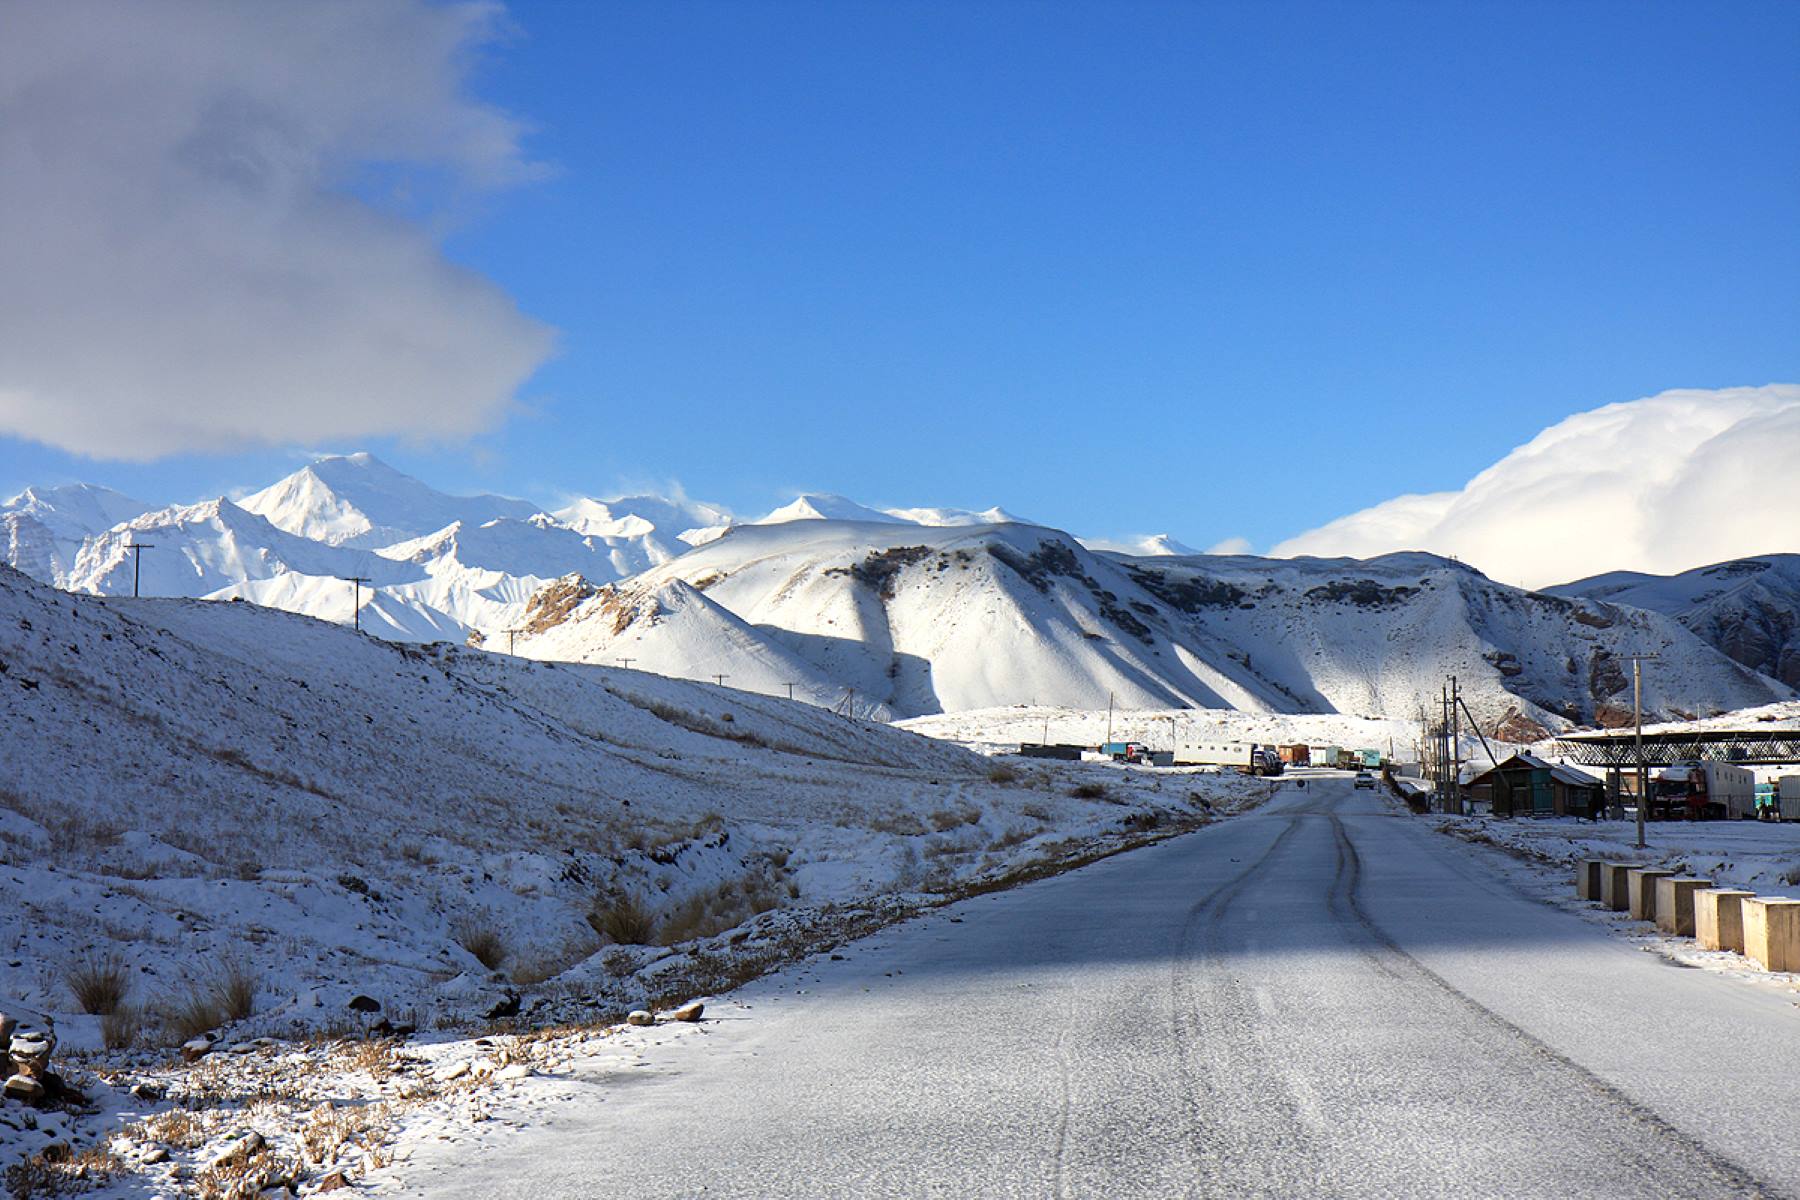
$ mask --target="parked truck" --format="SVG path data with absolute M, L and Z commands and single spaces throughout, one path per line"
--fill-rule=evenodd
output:
M 1663 770 L 1653 785 L 1650 815 L 1664 819 L 1753 819 L 1757 814 L 1755 773 L 1750 769 L 1725 763 L 1706 761 L 1675 764 Z
M 1280 754 L 1272 748 L 1260 747 L 1253 747 L 1249 750 L 1248 761 L 1244 771 L 1251 776 L 1279 776 L 1283 774 L 1284 766 Z
M 1142 742 L 1109 742 L 1101 747 L 1101 753 L 1114 761 L 1141 765 L 1168 766 L 1173 764 L 1173 753 L 1169 751 L 1157 751 Z

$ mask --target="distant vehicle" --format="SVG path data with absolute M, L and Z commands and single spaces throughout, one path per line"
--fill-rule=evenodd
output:
M 1284 771 L 1284 765 L 1280 756 L 1275 750 L 1261 747 L 1252 747 L 1249 752 L 1248 763 L 1244 769 L 1246 773 L 1252 776 L 1281 776 Z
M 1755 773 L 1746 768 L 1713 761 L 1678 763 L 1663 770 L 1652 784 L 1650 815 L 1657 819 L 1750 819 L 1756 816 Z
M 1101 753 L 1118 762 L 1145 765 L 1161 766 L 1172 765 L 1173 757 L 1171 752 L 1154 750 L 1149 746 L 1140 742 L 1112 742 L 1101 747 Z
M 1359 789 L 1374 789 L 1376 785 L 1375 776 L 1365 771 L 1359 771 L 1354 780 L 1353 787 Z

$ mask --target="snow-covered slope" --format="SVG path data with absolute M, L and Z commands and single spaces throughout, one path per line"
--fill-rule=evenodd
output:
M 137 543 L 154 548 L 143 551 L 140 587 L 145 595 L 199 597 L 245 581 L 265 580 L 291 573 L 322 578 L 365 576 L 379 583 L 400 582 L 416 572 L 376 555 L 287 533 L 228 499 L 218 498 L 201 503 L 164 508 L 139 515 L 85 542 L 65 581 L 70 590 L 106 595 L 131 595 L 133 583 L 133 554 L 126 548 Z
M 114 490 L 89 484 L 74 484 L 55 487 L 29 488 L 0 505 L 0 560 L 40 581 L 63 586 L 85 540 L 144 512 L 150 507 Z
M 684 551 L 690 545 L 710 540 L 736 521 L 726 509 L 680 497 L 673 498 L 639 495 L 603 500 L 582 497 L 552 515 L 579 533 L 611 539 L 640 539 L 650 557 L 645 565 L 660 563 Z
M 240 507 L 267 518 L 272 525 L 294 535 L 335 545 L 373 548 L 424 535 L 460 521 L 478 524 L 504 516 L 524 520 L 539 510 L 529 502 L 488 495 L 457 497 L 441 493 L 364 453 L 320 458 L 272 485 L 240 500 Z
M 1669 617 L 1624 607 L 1534 593 L 1494 582 L 1465 565 L 1424 553 L 1400 553 L 1370 559 L 1267 559 L 1244 556 L 1151 557 L 1128 560 L 1133 577 L 1241 655 L 1260 677 L 1308 698 L 1307 709 L 1406 717 L 1436 697 L 1445 677 L 1455 673 L 1475 715 L 1485 722 L 1618 723 L 1630 711 L 1629 653 L 1661 653 L 1665 667 L 1646 690 L 1645 704 L 1656 711 L 1702 715 L 1790 698 L 1790 690 L 1727 659 Z
M 1667 614 L 1741 664 L 1800 688 L 1800 555 L 1777 554 L 1707 566 L 1668 577 L 1619 571 L 1548 589 L 1552 594 L 1603 600 Z
M 735 923 L 773 907 L 856 900 L 994 869 L 1067 837 L 1119 830 L 1133 803 L 1192 812 L 1189 777 L 1163 795 L 1159 780 L 1106 770 L 1106 799 L 1083 799 L 1043 772 L 992 778 L 988 761 L 949 744 L 811 706 L 622 669 L 528 662 L 451 645 L 420 647 L 356 635 L 346 628 L 247 604 L 97 597 L 58 592 L 0 566 L 0 824 L 1 997 L 67 1015 L 64 969 L 84 956 L 117 954 L 131 965 L 138 1001 L 154 1009 L 236 960 L 253 972 L 264 1029 L 339 1022 L 349 996 L 366 993 L 421 1020 L 478 1015 L 500 989 L 466 947 L 463 928 L 494 929 L 515 985 L 581 969 L 590 994 L 613 972 L 584 916 L 593 902 L 632 895 L 660 921 L 704 905 Z M 92 1017 L 58 1021 L 71 1045 L 98 1037 Z
M 1467 567 L 1424 554 L 1394 555 L 1369 562 L 1218 557 L 1129 557 L 1092 554 L 1065 533 L 1022 525 L 929 528 L 818 520 L 744 527 L 618 587 L 546 615 L 518 644 L 521 655 L 615 661 L 641 653 L 661 671 L 699 679 L 724 669 L 712 649 L 726 640 L 769 663 L 784 649 L 813 669 L 807 676 L 783 658 L 779 670 L 907 716 L 1018 704 L 1136 708 L 1198 707 L 1410 717 L 1455 672 L 1482 720 L 1528 724 L 1616 720 L 1624 702 L 1623 654 L 1651 647 L 1680 669 L 1663 672 L 1648 702 L 1667 711 L 1708 712 L 1787 698 L 1788 690 L 1726 659 L 1672 620 L 1655 614 L 1532 594 L 1491 582 Z M 677 582 L 704 596 L 707 604 L 668 591 Z M 740 618 L 728 640 L 721 631 L 724 613 Z M 767 671 L 749 673 L 745 684 L 762 690 Z
M 854 521 L 885 523 L 908 523 L 905 519 L 863 505 L 839 495 L 819 493 L 801 494 L 790 502 L 771 511 L 755 523 L 769 525 L 805 520 Z

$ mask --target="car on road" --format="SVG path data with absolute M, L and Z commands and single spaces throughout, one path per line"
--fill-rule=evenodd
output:
M 1374 789 L 1377 784 L 1373 775 L 1366 771 L 1359 771 L 1355 777 L 1353 785 L 1357 789 L 1365 788 Z

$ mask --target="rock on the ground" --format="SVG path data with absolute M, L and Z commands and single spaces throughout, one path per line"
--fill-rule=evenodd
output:
M 655 1022 L 652 1014 L 645 1010 L 634 1010 L 628 1014 L 626 1019 L 628 1024 L 632 1026 L 650 1026 Z
M 701 1018 L 705 1005 L 699 1001 L 694 1001 L 668 1012 L 668 1019 L 685 1022 L 698 1022 Z

